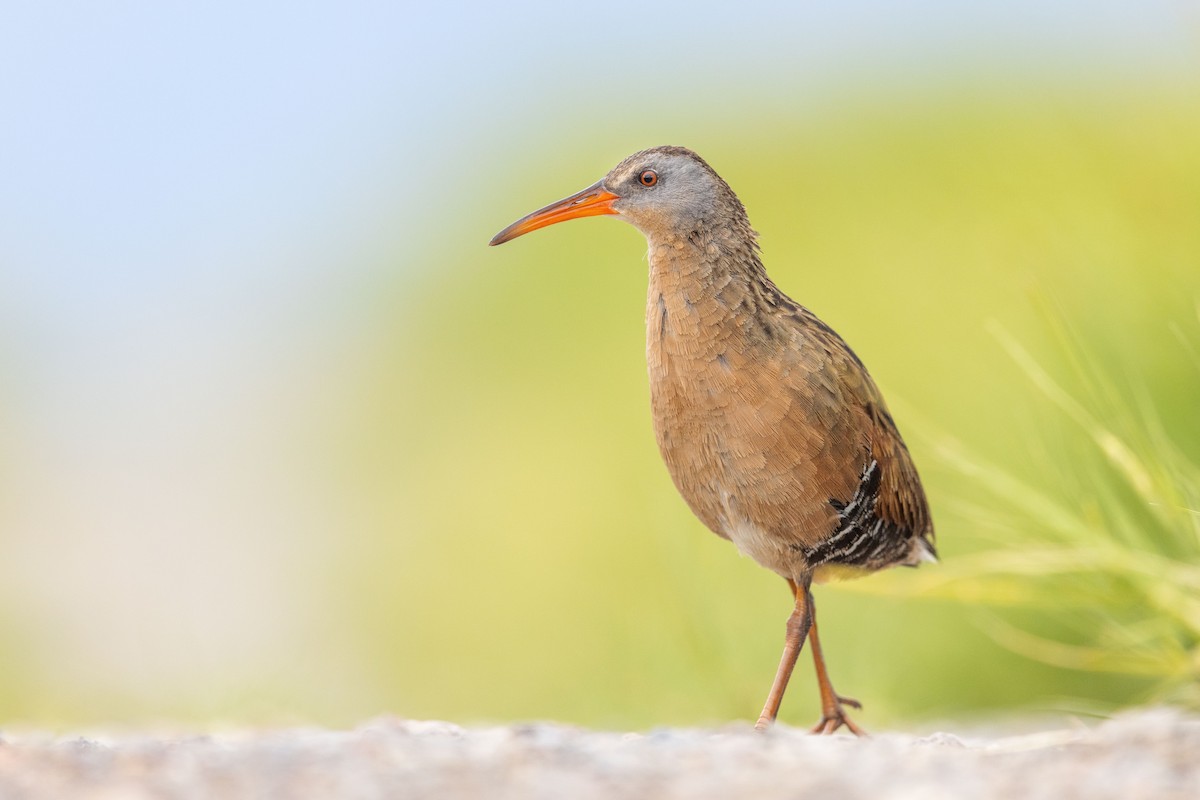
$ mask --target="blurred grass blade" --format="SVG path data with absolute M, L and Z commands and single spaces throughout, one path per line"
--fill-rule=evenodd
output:
M 1004 329 L 990 324 L 991 331 L 1028 378 L 1086 437 L 1092 460 L 1068 452 L 1070 472 L 1083 479 L 1074 499 L 1066 492 L 1054 495 L 1023 478 L 967 452 L 958 442 L 944 435 L 934 446 L 940 461 L 993 497 L 993 503 L 958 497 L 952 505 L 960 519 L 996 530 L 997 547 L 983 552 L 948 558 L 940 566 L 914 574 L 894 574 L 854 585 L 858 591 L 949 599 L 1014 612 L 1024 608 L 1041 612 L 1041 621 L 1057 628 L 1055 636 L 1037 634 L 998 617 L 984 627 L 992 637 L 1010 650 L 1047 664 L 1078 670 L 1117 673 L 1153 679 L 1157 697 L 1199 697 L 1200 692 L 1176 692 L 1177 688 L 1200 677 L 1200 515 L 1197 511 L 1200 469 L 1177 448 L 1147 392 L 1132 383 L 1132 402 L 1121 403 L 1115 384 L 1098 374 L 1084 376 L 1093 396 L 1107 406 L 1103 418 L 1130 421 L 1124 437 L 1051 375 Z M 1096 369 L 1077 353 L 1068 353 L 1068 360 L 1081 369 Z

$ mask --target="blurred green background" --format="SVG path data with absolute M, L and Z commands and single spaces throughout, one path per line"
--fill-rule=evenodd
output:
M 182 11 L 16 11 L 0 36 L 0 97 L 13 112 L 0 144 L 12 162 L 0 206 L 0 720 L 61 727 L 106 722 L 350 723 L 379 713 L 467 722 L 541 718 L 618 728 L 753 720 L 770 683 L 790 605 L 784 584 L 705 530 L 676 495 L 652 441 L 644 365 L 645 245 L 637 231 L 611 220 L 576 221 L 489 251 L 487 238 L 520 215 L 593 182 L 630 151 L 667 142 L 697 149 L 740 194 L 761 237 L 766 265 L 779 286 L 839 330 L 871 369 L 912 449 L 930 495 L 944 564 L 816 590 L 827 656 L 838 690 L 864 701 L 866 728 L 1015 711 L 1101 712 L 1162 697 L 1160 675 L 1065 669 L 1016 652 L 996 630 L 1027 629 L 1053 640 L 1088 643 L 1087 609 L 1028 578 L 1031 605 L 970 604 L 920 582 L 963 559 L 1041 537 L 1036 508 L 1022 518 L 959 459 L 995 465 L 1090 521 L 1117 490 L 1094 476 L 1106 459 L 1005 349 L 1010 338 L 1105 423 L 1124 430 L 1152 420 L 1186 465 L 1200 458 L 1200 15 L 1192 4 L 1019 3 L 987 9 L 926 2 L 916 11 L 860 1 L 835 10 L 751 3 L 710 15 L 681 5 L 479 10 L 466 21 L 426 9 L 367 4 L 298 10 L 271 4 Z M 806 657 L 784 704 L 783 721 L 807 725 L 819 714 Z M 1193 655 L 1199 633 L 1185 626 L 1165 634 Z M 1162 478 L 1194 501 L 1186 471 Z M 1200 669 L 1196 658 L 1174 676 L 1185 685 Z M 1199 543 L 1171 555 L 1185 564 Z

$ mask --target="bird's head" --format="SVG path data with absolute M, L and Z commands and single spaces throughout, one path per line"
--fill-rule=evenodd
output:
M 721 220 L 745 222 L 745 211 L 726 183 L 695 153 L 683 147 L 663 146 L 638 152 L 625 159 L 598 182 L 577 193 L 529 214 L 498 233 L 491 241 L 491 245 L 501 244 L 531 231 L 566 220 L 595 215 L 616 215 L 631 223 L 651 239 L 671 235 L 684 235 Z

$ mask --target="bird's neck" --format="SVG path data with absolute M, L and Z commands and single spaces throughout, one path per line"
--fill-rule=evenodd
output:
M 678 230 L 674 229 L 643 231 L 647 236 L 652 274 L 657 271 L 669 270 L 695 280 L 719 276 L 725 272 L 744 272 L 750 277 L 763 273 L 755 233 L 745 220 L 716 225 L 701 225 L 692 230 Z
M 759 255 L 755 232 L 746 226 L 707 227 L 685 233 L 671 231 L 648 234 L 651 300 L 657 293 L 667 297 L 676 295 L 695 301 L 701 298 L 723 293 L 727 302 L 733 302 L 739 293 L 752 297 L 778 291 L 767 276 Z
M 743 333 L 757 337 L 756 332 L 771 324 L 769 318 L 782 302 L 789 303 L 767 276 L 760 260 L 752 232 L 713 230 L 709 229 L 686 235 L 668 234 L 649 237 L 650 274 L 646 321 L 649 348 L 674 350 L 678 347 L 703 357 L 697 350 L 705 342 L 717 342 Z M 724 329 L 723 336 L 714 336 L 714 325 Z

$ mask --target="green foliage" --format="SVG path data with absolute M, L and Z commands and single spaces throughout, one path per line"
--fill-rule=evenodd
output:
M 789 603 L 783 583 L 701 527 L 676 495 L 652 442 L 643 362 L 644 244 L 638 233 L 613 220 L 572 221 L 489 251 L 486 240 L 511 219 L 590 183 L 635 147 L 671 142 L 695 146 L 738 191 L 762 237 L 765 263 L 778 285 L 842 333 L 871 369 L 911 447 L 931 498 L 944 563 L 817 589 L 824 644 L 838 689 L 865 701 L 871 724 L 1020 707 L 1109 708 L 1141 700 L 1195 670 L 1195 497 L 1188 497 L 1200 448 L 1195 416 L 1200 376 L 1168 326 L 1194 313 L 1200 252 L 1200 115 L 1189 92 L 1033 92 L 975 85 L 966 91 L 886 103 L 873 93 L 746 127 L 589 139 L 537 150 L 535 171 L 515 158 L 510 174 L 471 178 L 477 211 L 454 208 L 452 227 L 428 235 L 436 250 L 403 256 L 428 267 L 391 302 L 359 406 L 346 410 L 357 442 L 347 488 L 362 513 L 335 573 L 347 589 L 348 607 L 333 610 L 370 658 L 363 691 L 400 714 L 469 720 L 540 717 L 619 727 L 754 718 L 777 663 Z M 809 723 L 818 709 L 810 669 L 800 668 L 784 706 L 785 721 Z M 1034 298 L 1051 297 L 1084 346 L 1067 351 L 1046 335 Z M 989 331 L 990 319 L 1033 348 L 1022 375 Z M 996 613 L 983 618 L 973 606 L 925 597 L 986 599 Z M 1097 369 L 1063 360 L 1063 352 L 1087 352 Z M 1084 662 L 1115 671 L 1080 674 Z M 1017 656 L 996 638 L 1041 660 Z M 1078 377 L 1114 375 L 1101 385 Z
M 996 546 L 951 561 L 912 580 L 863 583 L 868 590 L 947 598 L 967 603 L 1038 610 L 1061 625 L 1055 638 L 1035 634 L 997 617 L 988 621 L 988 629 L 997 640 L 1014 651 L 1049 664 L 1077 670 L 1120 673 L 1152 679 L 1152 699 L 1200 703 L 1200 465 L 1181 450 L 1154 407 L 1153 399 L 1141 384 L 1130 386 L 1134 402 L 1125 401 L 1118 381 L 1084 361 L 1085 351 L 1059 328 L 1059 337 L 1090 401 L 1075 397 L 1007 332 L 994 325 L 992 330 L 1031 382 L 1071 425 L 1086 447 L 1057 450 L 1059 468 L 1082 477 L 1079 489 L 1064 495 L 1036 485 L 1010 469 L 988 463 L 951 439 L 941 439 L 937 456 L 987 493 L 975 506 L 963 505 L 961 515 L 993 538 Z M 1186 346 L 1197 338 L 1184 336 L 1179 355 L 1186 364 Z

